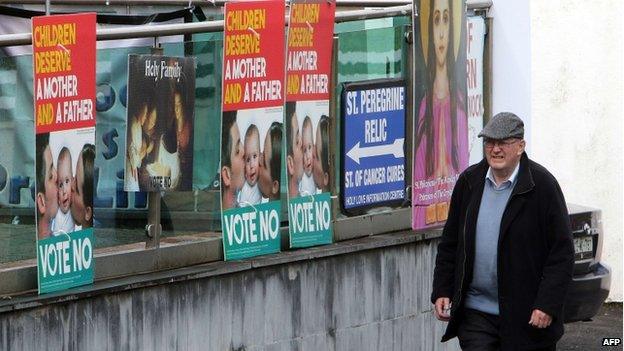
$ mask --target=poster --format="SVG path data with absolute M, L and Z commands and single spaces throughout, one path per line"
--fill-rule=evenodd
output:
M 108 228 L 115 224 L 114 217 L 101 214 L 100 208 L 107 209 L 106 213 L 145 210 L 147 203 L 147 192 L 124 192 L 124 178 L 126 154 L 127 87 L 128 79 L 127 68 L 129 54 L 149 54 L 153 42 L 152 38 L 147 47 L 126 47 L 116 46 L 114 50 L 98 50 L 96 60 L 96 96 L 95 105 L 97 117 L 95 146 L 96 146 L 94 206 L 98 215 L 97 222 Z M 30 55 L 0 58 L 0 114 L 4 120 L 4 126 L 0 130 L 0 149 L 17 151 L 0 153 L 0 211 L 8 216 L 11 208 L 35 208 L 35 165 L 33 122 L 33 61 Z M 196 78 L 195 115 L 203 117 L 194 120 L 193 188 L 218 190 L 219 186 L 220 130 L 222 40 L 209 42 L 192 52 L 196 60 L 196 70 L 205 73 Z M 30 253 L 16 250 L 24 241 L 19 240 L 9 240 L 9 245 L 0 249 L 9 253 L 12 260 L 29 258 Z M 167 56 L 184 56 L 184 43 L 164 45 Z M 199 211 L 219 210 L 220 203 L 200 199 L 197 204 Z M 21 24 L 15 27 L 21 31 L 30 31 L 31 22 L 29 17 L 26 30 Z M 125 243 L 124 238 L 109 238 L 116 243 Z M 28 223 L 22 215 L 13 222 Z M 130 43 L 124 41 L 124 45 L 139 45 L 138 40 Z M 6 24 L 0 18 L 0 28 Z M 27 51 L 32 52 L 32 44 Z
M 81 14 L 37 17 L 32 20 L 33 46 L 35 145 L 35 190 L 37 243 L 38 291 L 43 293 L 61 290 L 93 282 L 93 249 L 94 245 L 93 224 L 93 205 L 95 142 L 95 69 L 96 51 L 95 14 Z
M 222 80 L 223 87 L 222 92 L 221 189 L 222 230 L 225 260 L 241 259 L 280 251 L 281 170 L 283 129 L 284 80 L 285 76 L 284 45 L 284 22 L 285 4 L 281 1 L 255 1 L 251 2 L 229 2 L 225 4 L 224 49 Z
M 190 57 L 171 57 L 152 55 L 128 55 L 128 97 L 126 143 L 126 157 L 124 177 L 125 191 L 192 191 L 193 171 L 193 131 L 195 95 L 195 59 Z
M 341 203 L 343 211 L 349 214 L 360 214 L 369 209 L 385 206 L 398 206 L 404 202 L 406 195 L 405 164 L 406 89 L 404 81 L 399 79 L 379 79 L 345 84 L 342 99 L 342 132 L 343 138 L 341 180 Z
M 286 81 L 286 111 L 285 120 L 287 137 L 286 142 L 287 158 L 288 204 L 290 247 L 308 247 L 332 242 L 331 184 L 333 180 L 334 160 L 330 153 L 330 135 L 334 132 L 335 118 L 329 114 L 330 85 L 333 35 L 336 2 L 299 0 L 291 2 L 286 63 L 287 76 Z
M 418 38 L 414 45 L 416 66 L 414 83 L 415 103 L 415 116 L 413 144 L 414 149 L 413 158 L 412 204 L 413 208 L 412 224 L 413 230 L 443 225 L 447 218 L 452 191 L 459 174 L 468 166 L 468 131 L 466 95 L 466 27 L 465 4 L 463 0 L 436 1 L 432 0 L 420 0 L 413 3 L 418 6 L 418 16 L 414 26 L 414 38 Z
M 467 102 L 469 157 L 469 165 L 477 163 L 483 159 L 483 153 L 482 140 L 478 137 L 478 133 L 483 129 L 484 123 L 483 77 L 483 62 L 485 31 L 485 22 L 482 16 L 472 16 L 467 18 Z

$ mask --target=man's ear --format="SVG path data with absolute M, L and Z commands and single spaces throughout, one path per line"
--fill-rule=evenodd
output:
M 292 156 L 293 155 L 288 155 L 287 158 L 287 170 L 289 175 L 294 175 L 294 160 Z
M 231 184 L 231 179 L 230 168 L 227 166 L 223 166 L 221 170 L 221 176 L 223 185 L 229 187 Z
M 525 150 L 526 144 L 525 140 L 521 140 L 520 142 L 520 146 L 521 146 L 519 151 L 518 154 L 518 155 L 522 155 L 522 154 Z
M 272 194 L 276 194 L 279 195 L 280 188 L 280 184 L 278 180 L 274 180 L 272 183 L 271 192 Z
M 40 214 L 40 215 L 44 215 L 46 211 L 45 202 L 45 197 L 43 193 L 39 192 L 36 195 L 36 201 L 38 210 Z

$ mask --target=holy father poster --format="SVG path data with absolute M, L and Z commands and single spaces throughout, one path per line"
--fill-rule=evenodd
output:
M 193 131 L 195 96 L 195 59 L 191 57 L 172 57 L 153 55 L 128 55 L 128 97 L 126 142 L 127 146 L 124 179 L 125 191 L 192 191 L 193 169 Z

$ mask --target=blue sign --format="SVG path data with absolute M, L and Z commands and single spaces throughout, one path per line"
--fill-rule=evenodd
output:
M 376 80 L 372 81 L 345 84 L 342 96 L 342 166 L 341 199 L 344 212 L 354 214 L 373 207 L 398 205 L 404 201 L 406 184 L 405 179 L 406 168 L 405 155 L 406 95 L 405 83 L 401 80 Z

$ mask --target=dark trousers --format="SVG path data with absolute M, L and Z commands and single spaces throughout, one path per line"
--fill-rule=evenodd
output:
M 500 322 L 499 316 L 489 314 L 471 309 L 465 308 L 464 315 L 457 332 L 460 346 L 463 351 L 496 351 L 501 349 L 499 330 Z M 556 351 L 556 343 L 546 348 L 535 349 L 534 351 Z

